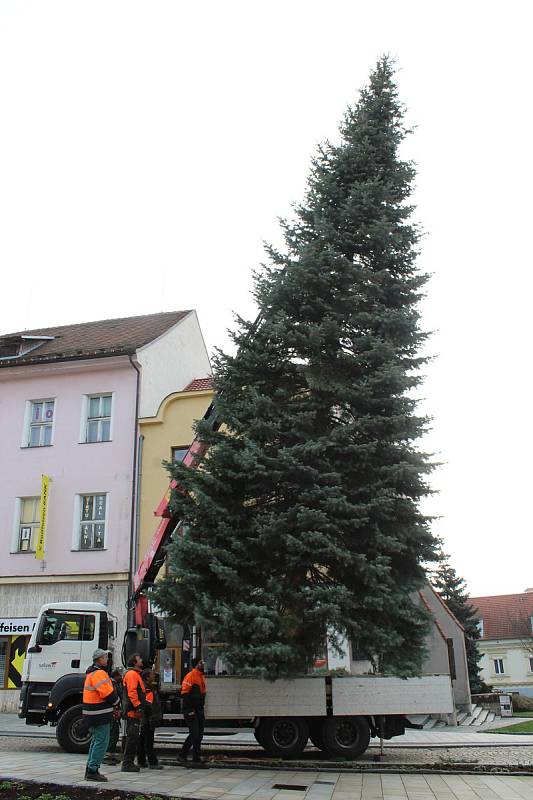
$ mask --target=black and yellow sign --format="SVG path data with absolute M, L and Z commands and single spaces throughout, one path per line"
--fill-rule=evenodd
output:
M 25 657 L 27 645 L 29 641 L 29 636 L 11 636 L 9 648 L 9 664 L 7 680 L 7 688 L 12 689 L 20 688 L 22 683 L 22 669 Z

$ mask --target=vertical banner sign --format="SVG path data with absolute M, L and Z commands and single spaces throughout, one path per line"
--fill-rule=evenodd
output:
M 50 477 L 42 474 L 42 485 L 40 505 L 40 522 L 36 547 L 35 558 L 43 561 L 44 557 L 45 541 L 47 520 Z

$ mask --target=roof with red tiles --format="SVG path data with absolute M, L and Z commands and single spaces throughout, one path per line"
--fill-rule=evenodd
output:
M 192 312 L 185 310 L 121 318 L 102 320 L 55 327 L 48 327 L 22 331 L 0 336 L 0 367 L 16 366 L 77 359 L 133 354 L 140 348 L 162 335 Z
M 183 390 L 185 392 L 212 390 L 214 385 L 213 382 L 213 378 L 210 376 L 202 378 L 197 378 L 191 381 Z
M 533 637 L 532 619 L 533 615 L 533 591 L 529 590 L 524 593 L 505 595 L 478 597 L 470 597 L 470 603 L 477 611 L 479 618 L 483 620 L 483 640 L 508 639 L 520 639 Z

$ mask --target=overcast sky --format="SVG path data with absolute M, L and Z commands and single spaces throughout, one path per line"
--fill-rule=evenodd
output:
M 182 2 L 0 0 L 0 331 L 196 307 L 209 348 L 226 345 L 233 310 L 252 317 L 251 270 L 262 260 L 262 240 L 277 240 L 277 217 L 287 215 L 303 193 L 311 155 L 320 140 L 336 137 L 337 124 L 380 54 L 390 51 L 398 60 L 400 92 L 416 130 L 405 152 L 418 163 L 417 217 L 427 232 L 419 267 L 434 274 L 423 309 L 425 328 L 435 331 L 429 350 L 437 357 L 427 370 L 424 409 L 434 417 L 433 432 L 425 444 L 444 464 L 431 478 L 437 493 L 425 507 L 441 518 L 434 526 L 473 595 L 519 592 L 533 585 L 530 353 L 532 130 L 529 2 L 357 2 L 298 0 Z

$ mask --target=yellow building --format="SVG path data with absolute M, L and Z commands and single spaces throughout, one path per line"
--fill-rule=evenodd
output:
M 170 477 L 162 461 L 182 460 L 194 437 L 193 425 L 195 421 L 203 417 L 213 399 L 212 378 L 196 379 L 186 386 L 183 391 L 170 394 L 162 402 L 155 417 L 139 418 L 141 440 L 140 455 L 140 498 L 138 528 L 138 560 L 141 561 L 148 548 L 160 519 L 153 515 L 168 487 Z

